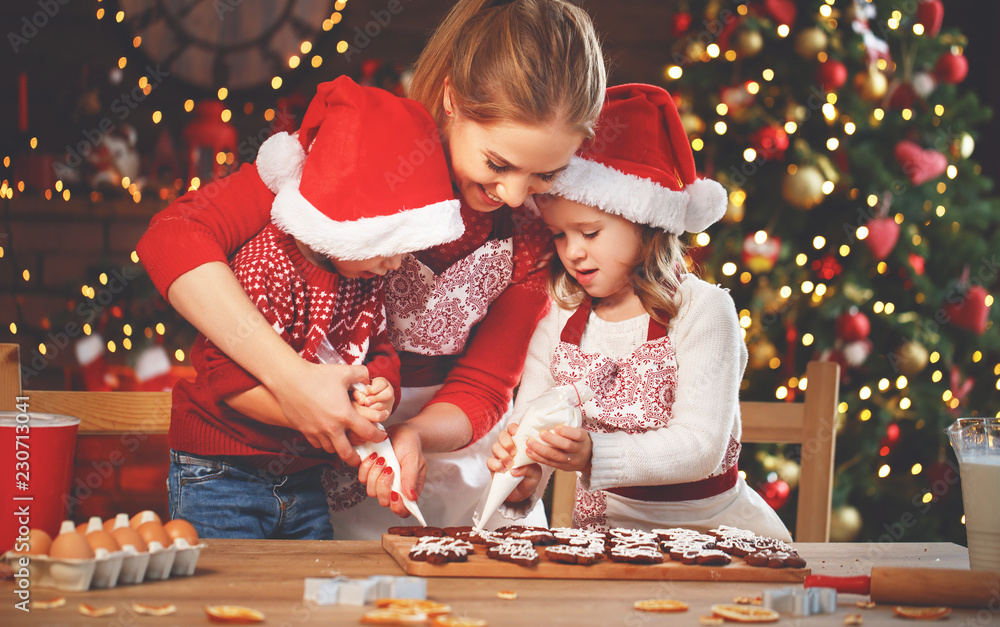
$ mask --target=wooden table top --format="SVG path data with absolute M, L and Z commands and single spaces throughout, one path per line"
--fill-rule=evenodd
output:
M 251 540 L 207 540 L 194 576 L 86 592 L 62 592 L 37 588 L 30 590 L 36 600 L 62 595 L 68 600 L 64 607 L 27 614 L 16 609 L 13 581 L 0 581 L 0 625 L 189 625 L 208 624 L 203 605 L 232 604 L 249 606 L 266 613 L 266 626 L 353 625 L 370 606 L 317 606 L 303 601 L 304 577 L 403 575 L 402 570 L 377 542 Z M 782 588 L 788 583 L 732 582 L 460 578 L 428 578 L 428 598 L 450 604 L 455 614 L 487 619 L 491 626 L 565 625 L 570 626 L 648 625 L 663 624 L 696 625 L 714 603 L 732 603 L 735 596 L 759 596 L 765 588 Z M 873 565 L 968 569 L 968 550 L 951 543 L 824 544 L 802 542 L 795 545 L 815 574 L 851 576 L 869 574 Z M 866 627 L 902 624 L 888 606 L 865 610 L 855 607 L 861 596 L 841 594 L 836 613 L 805 619 L 784 614 L 779 624 L 792 624 L 843 625 L 846 614 L 861 613 Z M 651 614 L 634 611 L 634 600 L 671 597 L 691 605 L 685 614 Z M 951 616 L 952 625 L 1000 624 L 1000 612 L 955 609 Z M 178 612 L 169 617 L 136 616 L 130 608 L 133 601 L 151 604 L 175 603 Z M 118 614 L 105 618 L 87 618 L 77 611 L 79 603 L 117 606 Z M 517 590 L 517 600 L 498 599 L 498 590 Z

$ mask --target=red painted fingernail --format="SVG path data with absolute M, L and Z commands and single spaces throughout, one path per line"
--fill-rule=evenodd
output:
M 387 475 L 391 475 L 393 471 L 391 467 L 386 467 L 383 472 L 383 474 Z
M 376 465 L 384 465 L 385 463 L 385 459 L 382 457 L 378 457 L 377 462 L 376 460 Z
M 415 501 L 417 499 L 417 495 L 414 489 L 411 489 L 410 492 L 410 498 Z
M 394 503 L 395 502 L 399 500 L 399 494 L 394 491 L 392 492 L 391 493 L 391 499 Z
M 375 460 L 378 458 L 378 454 L 377 452 L 371 454 L 368 459 L 371 460 Z

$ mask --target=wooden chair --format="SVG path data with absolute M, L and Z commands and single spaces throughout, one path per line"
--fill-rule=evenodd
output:
M 0 344 L 0 410 L 15 410 L 15 396 L 27 396 L 31 412 L 62 414 L 80 418 L 79 434 L 164 434 L 168 431 L 170 419 L 171 392 L 78 392 L 35 390 L 21 391 L 19 346 L 15 344 Z
M 839 391 L 839 367 L 836 363 L 812 361 L 808 364 L 806 374 L 807 384 L 804 401 L 800 403 L 770 402 L 744 402 L 740 404 L 742 424 L 742 443 L 796 443 L 802 446 L 795 540 L 803 542 L 829 542 L 835 444 L 835 429 Z M 575 491 L 576 473 L 556 471 L 553 480 L 551 526 L 571 526 Z

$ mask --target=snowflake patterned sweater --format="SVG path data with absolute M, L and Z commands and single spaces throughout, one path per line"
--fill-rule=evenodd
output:
M 316 363 L 316 349 L 324 335 L 349 363 L 366 365 L 370 376 L 389 379 L 399 399 L 399 360 L 387 336 L 383 296 L 383 278 L 347 279 L 313 265 L 302 256 L 293 238 L 270 224 L 236 254 L 230 264 L 246 292 L 277 333 L 304 358 Z M 171 448 L 200 456 L 238 456 L 246 463 L 279 475 L 292 473 L 335 459 L 323 450 L 311 447 L 297 430 L 262 424 L 235 411 L 223 402 L 225 397 L 257 387 L 261 383 L 229 358 L 204 336 L 199 335 L 190 356 L 198 374 L 195 382 L 179 382 L 174 390 L 169 440 Z

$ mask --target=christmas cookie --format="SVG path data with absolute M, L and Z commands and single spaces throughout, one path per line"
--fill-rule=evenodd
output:
M 409 557 L 415 561 L 424 561 L 434 564 L 440 564 L 451 562 L 467 561 L 468 554 L 473 551 L 473 545 L 469 542 L 452 538 L 424 536 L 410 550 Z

